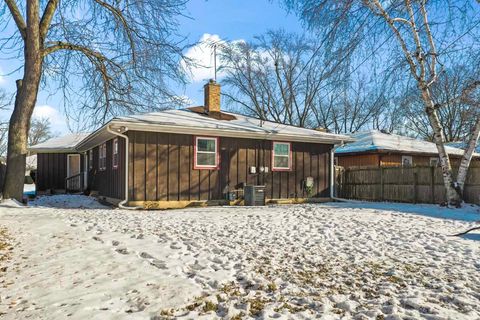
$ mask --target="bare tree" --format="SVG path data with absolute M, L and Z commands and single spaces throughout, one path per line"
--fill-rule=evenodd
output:
M 171 97 L 167 84 L 171 80 L 182 80 L 183 74 L 179 62 L 182 57 L 181 39 L 177 35 L 176 17 L 182 13 L 186 1 L 168 0 L 160 1 L 150 0 L 112 1 L 94 0 L 90 1 L 68 0 L 28 0 L 24 1 L 4 0 L 0 6 L 0 26 L 2 30 L 9 30 L 6 25 L 12 23 L 16 26 L 16 32 L 11 34 L 2 33 L 0 48 L 2 55 L 23 60 L 23 77 L 17 81 L 17 89 L 13 111 L 9 124 L 7 168 L 3 197 L 21 199 L 29 126 L 40 86 L 53 91 L 63 93 L 67 114 L 94 123 L 103 123 L 113 116 L 125 112 L 144 111 L 160 106 L 165 97 Z M 73 105 L 80 107 L 68 110 Z
M 348 46 L 331 44 L 326 35 L 321 40 L 309 38 L 303 35 L 290 34 L 283 31 L 272 31 L 263 36 L 258 37 L 255 43 L 237 42 L 225 46 L 222 50 L 221 58 L 222 68 L 227 75 L 223 81 L 227 88 L 226 97 L 259 118 L 284 123 L 305 127 L 314 125 L 311 114 L 323 89 L 341 73 L 340 69 L 343 61 L 347 59 L 354 46 L 351 42 Z
M 466 141 L 469 137 L 472 128 L 475 124 L 475 121 L 479 116 L 477 107 L 457 98 L 462 95 L 462 92 L 465 88 L 475 76 L 474 73 L 480 69 L 469 61 L 469 65 L 456 65 L 451 69 L 447 69 L 439 75 L 439 78 L 432 87 L 432 95 L 438 108 L 438 115 L 442 124 L 442 128 L 445 142 L 462 141 Z M 409 87 L 405 92 L 402 103 L 406 120 L 407 130 L 416 136 L 426 140 L 433 141 L 433 131 L 427 115 L 423 112 L 424 108 L 422 99 L 418 95 L 415 88 Z
M 437 147 L 440 159 L 446 192 L 447 202 L 452 205 L 460 205 L 466 175 L 474 149 L 480 134 L 480 118 L 475 119 L 475 125 L 466 150 L 461 162 L 458 175 L 455 180 L 453 174 L 449 156 L 446 151 L 444 143 L 445 138 L 439 112 L 440 105 L 435 104 L 432 88 L 439 78 L 445 64 L 455 56 L 460 56 L 459 52 L 473 51 L 472 40 L 478 32 L 479 19 L 470 8 L 474 4 L 467 0 L 453 3 L 421 0 L 399 0 L 384 2 L 377 0 L 350 1 L 335 1 L 321 0 L 317 1 L 287 0 L 286 2 L 289 7 L 297 10 L 306 22 L 313 27 L 331 24 L 337 19 L 346 17 L 350 20 L 356 20 L 360 16 L 366 15 L 371 18 L 365 31 L 365 39 L 374 39 L 378 43 L 382 35 L 386 34 L 385 39 L 379 42 L 382 46 L 386 42 L 392 51 L 399 54 L 408 71 L 408 77 L 412 78 L 415 83 L 430 125 L 432 129 L 433 139 Z M 475 78 L 469 85 L 465 86 L 458 99 L 463 99 L 476 89 L 477 82 Z M 470 38 L 470 42 L 464 42 L 466 38 Z
M 38 119 L 34 118 L 31 121 L 29 134 L 28 139 L 28 145 L 31 146 L 44 142 L 53 137 L 54 135 L 51 130 L 51 126 L 49 118 L 42 118 Z

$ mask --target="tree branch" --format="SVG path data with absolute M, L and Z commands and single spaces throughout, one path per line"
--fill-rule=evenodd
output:
M 59 0 L 49 0 L 46 7 L 40 22 L 40 36 L 43 42 L 43 40 L 45 40 L 47 33 L 51 23 L 53 17 L 59 2 Z
M 23 39 L 25 40 L 26 38 L 26 24 L 24 19 L 14 0 L 4 0 L 8 7 Z

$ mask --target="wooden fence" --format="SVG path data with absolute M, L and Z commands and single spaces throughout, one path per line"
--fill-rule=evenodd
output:
M 407 167 L 361 168 L 351 168 L 345 169 L 341 167 L 336 167 L 336 196 L 341 198 L 374 201 L 385 201 L 419 203 L 433 203 L 437 204 L 445 201 L 445 189 L 443 185 L 443 180 L 441 168 L 429 167 Z M 464 202 L 480 204 L 480 168 L 470 168 L 468 174 L 464 194 Z

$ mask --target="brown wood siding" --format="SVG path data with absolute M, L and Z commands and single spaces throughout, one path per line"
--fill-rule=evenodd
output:
M 360 154 L 358 155 L 336 155 L 338 160 L 337 165 L 347 168 L 354 167 L 379 167 L 379 154 Z
M 42 192 L 52 190 L 65 190 L 65 180 L 67 177 L 67 156 L 70 154 L 78 154 L 76 153 L 37 153 L 37 169 L 36 186 L 37 190 Z M 80 169 L 82 173 L 84 170 L 84 159 L 83 155 L 80 155 Z
M 36 185 L 37 191 L 47 191 L 53 189 L 65 189 L 65 179 L 67 176 L 67 153 L 38 153 L 37 156 L 37 172 Z
M 106 142 L 106 170 L 99 170 L 99 146 L 93 147 L 93 157 L 92 168 L 88 167 L 88 186 L 90 190 L 98 192 L 98 195 L 120 200 L 124 199 L 125 181 L 125 139 L 118 137 L 118 167 L 113 169 L 113 139 Z
M 218 200 L 225 199 L 228 192 L 241 189 L 246 184 L 265 184 L 267 198 L 283 198 L 306 197 L 302 183 L 308 175 L 315 178 L 314 197 L 329 197 L 329 156 L 331 145 L 307 143 L 292 143 L 292 171 L 286 172 L 271 172 L 271 155 L 272 141 L 221 137 L 219 140 L 220 166 L 218 170 L 193 170 L 194 148 L 194 137 L 190 135 L 131 131 L 127 133 L 130 139 L 129 188 L 130 199 L 134 201 L 165 200 L 175 201 L 182 200 Z M 269 170 L 267 174 L 251 174 L 250 169 L 253 165 L 258 170 L 260 166 L 266 166 Z

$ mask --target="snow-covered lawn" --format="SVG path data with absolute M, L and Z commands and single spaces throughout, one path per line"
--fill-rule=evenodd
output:
M 239 207 L 196 208 L 171 211 L 129 211 L 103 207 L 92 199 L 79 196 L 54 196 L 41 198 L 26 208 L 0 207 L 0 267 L 8 268 L 0 272 L 0 313 L 6 319 L 158 319 L 174 317 L 196 319 L 291 318 L 354 319 L 480 319 L 480 234 L 463 238 L 447 236 L 473 226 L 480 216 L 476 207 L 455 210 L 426 205 L 420 206 L 393 204 L 335 203 L 312 205 L 273 206 L 257 208 Z M 445 219 L 429 217 L 423 215 L 449 217 Z

